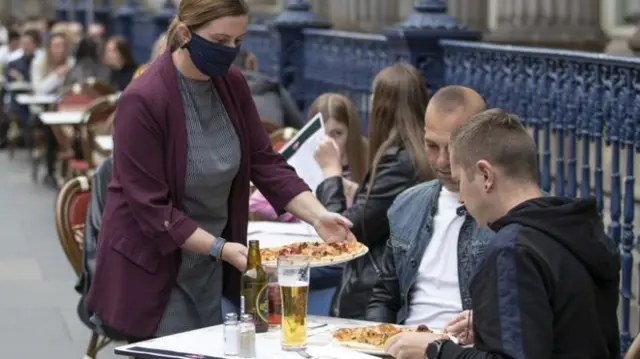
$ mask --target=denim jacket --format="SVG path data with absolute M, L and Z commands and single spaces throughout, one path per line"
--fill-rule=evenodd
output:
M 433 234 L 434 217 L 437 212 L 438 199 L 442 186 L 439 181 L 435 180 L 416 185 L 399 195 L 388 212 L 390 228 L 390 236 L 385 253 L 380 277 L 375 287 L 367 309 L 366 318 L 371 321 L 403 324 L 409 315 L 410 300 L 423 256 Z M 470 281 L 475 268 L 481 261 L 484 250 L 494 233 L 485 228 L 479 228 L 474 219 L 468 214 L 462 214 L 466 217 L 461 229 L 458 240 L 458 275 L 463 309 L 470 309 L 471 303 L 469 292 Z

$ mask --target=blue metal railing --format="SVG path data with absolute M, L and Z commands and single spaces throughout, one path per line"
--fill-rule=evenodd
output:
M 445 13 L 444 0 L 425 0 L 416 2 L 415 12 L 405 22 L 386 30 L 383 34 L 366 34 L 329 30 L 326 22 L 314 15 L 304 1 L 294 1 L 275 19 L 262 19 L 261 24 L 249 25 L 249 33 L 243 45 L 257 55 L 261 71 L 278 78 L 305 110 L 316 96 L 328 91 L 345 93 L 356 105 L 366 131 L 368 121 L 371 83 L 376 73 L 385 66 L 400 61 L 411 63 L 423 72 L 431 93 L 443 85 L 456 84 L 469 86 L 480 92 L 492 107 L 501 107 L 517 114 L 527 123 L 540 150 L 539 156 L 541 187 L 557 195 L 578 196 L 595 195 L 611 236 L 620 246 L 622 257 L 621 286 L 621 341 L 623 350 L 627 348 L 634 333 L 630 333 L 633 264 L 634 222 L 638 224 L 634 211 L 640 193 L 635 193 L 635 164 L 640 158 L 640 59 L 580 52 L 486 44 L 477 41 L 480 35 L 459 25 Z M 169 0 L 161 12 L 154 14 L 143 13 L 133 0 L 110 15 L 112 28 L 131 39 L 137 59 L 142 62 L 147 58 L 154 40 L 168 24 L 175 9 Z M 66 7 L 57 11 L 59 16 L 65 15 Z

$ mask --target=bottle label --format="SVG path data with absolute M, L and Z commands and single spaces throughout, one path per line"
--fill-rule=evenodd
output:
M 268 285 L 264 285 L 261 289 L 256 297 L 255 307 L 256 311 L 257 320 L 264 322 L 268 322 L 268 313 L 269 315 L 268 306 Z

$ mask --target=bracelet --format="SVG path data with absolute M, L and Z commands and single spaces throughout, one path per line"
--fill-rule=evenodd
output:
M 209 254 L 217 260 L 221 260 L 221 256 L 223 248 L 226 243 L 225 239 L 221 237 L 216 237 L 213 242 L 210 248 L 209 249 Z

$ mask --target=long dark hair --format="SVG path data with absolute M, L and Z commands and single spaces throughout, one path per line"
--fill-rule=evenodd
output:
M 402 63 L 389 66 L 378 73 L 373 82 L 373 99 L 369 130 L 369 162 L 371 166 L 370 186 L 374 180 L 377 167 L 381 157 L 388 148 L 395 146 L 402 147 L 409 151 L 419 178 L 424 180 L 434 178 L 423 146 L 424 131 L 424 119 L 428 98 L 426 85 L 419 70 L 408 64 Z
M 87 59 L 92 60 L 99 63 L 99 45 L 94 39 L 89 37 L 84 37 L 80 42 L 76 50 L 75 55 L 76 61 L 80 62 L 82 60 Z
M 136 68 L 137 64 L 133 56 L 131 48 L 129 42 L 125 37 L 121 36 L 111 36 L 108 41 L 114 43 L 118 52 L 123 60 L 123 68 Z

